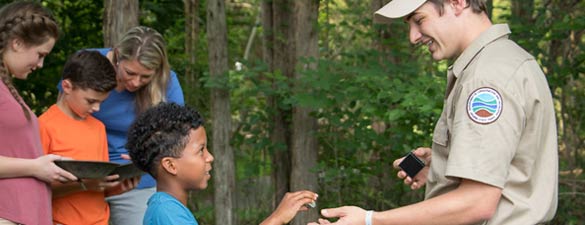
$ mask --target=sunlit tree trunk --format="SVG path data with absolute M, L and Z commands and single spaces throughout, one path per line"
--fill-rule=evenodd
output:
M 226 82 L 223 87 L 215 87 L 211 89 L 211 102 L 212 146 L 212 151 L 215 157 L 213 178 L 214 182 L 214 200 L 215 224 L 230 225 L 236 224 L 235 203 L 235 170 L 234 155 L 229 142 L 231 127 L 230 96 Z M 227 29 L 225 11 L 225 4 L 224 0 L 207 0 L 207 24 L 208 56 L 210 75 L 210 79 L 218 81 L 227 81 L 228 72 Z
M 313 109 L 300 106 L 293 107 L 292 128 L 292 159 L 291 190 L 296 191 L 306 189 L 318 192 L 318 184 L 317 175 L 314 171 L 317 165 L 317 119 L 310 115 Z M 316 60 L 319 58 L 318 43 L 318 18 L 319 0 L 295 0 L 293 18 L 295 22 L 294 27 L 295 43 L 295 47 L 297 59 L 302 58 L 312 58 Z M 301 213 L 294 219 L 292 224 L 299 225 L 303 225 L 317 220 L 319 216 L 317 210 L 310 210 L 304 213 Z M 297 70 L 295 73 L 295 79 L 299 79 L 306 74 L 306 70 L 315 70 L 318 64 L 313 61 L 309 63 L 299 60 L 297 64 Z M 295 87 L 295 91 L 307 91 L 300 87 Z
M 127 0 L 123 1 L 113 0 L 104 0 L 103 33 L 104 31 L 104 47 L 113 47 L 128 30 L 133 27 L 139 25 L 138 19 L 139 17 L 139 0 Z

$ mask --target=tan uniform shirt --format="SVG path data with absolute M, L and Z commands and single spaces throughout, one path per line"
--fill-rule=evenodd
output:
M 431 198 L 453 190 L 458 187 L 463 178 L 502 188 L 502 195 L 495 214 L 491 219 L 480 224 L 535 224 L 552 219 L 556 211 L 557 203 L 558 165 L 556 124 L 552 98 L 545 76 L 534 58 L 528 53 L 508 38 L 510 31 L 507 25 L 494 25 L 480 35 L 457 59 L 449 71 L 447 93 L 442 114 L 434 130 L 432 161 L 427 183 L 426 198 Z

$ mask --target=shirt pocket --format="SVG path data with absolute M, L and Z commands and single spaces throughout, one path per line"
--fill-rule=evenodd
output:
M 433 151 L 437 151 L 443 154 L 449 153 L 447 151 L 447 150 L 449 142 L 449 132 L 447 122 L 444 118 L 445 117 L 440 117 L 442 118 L 438 121 L 433 133 Z M 437 149 L 434 148 L 436 147 Z
M 443 116 L 437 123 L 435 127 L 433 135 L 432 154 L 431 168 L 428 174 L 427 180 L 427 184 L 434 187 L 441 178 L 443 173 L 446 160 L 448 157 L 449 133 L 447 123 Z

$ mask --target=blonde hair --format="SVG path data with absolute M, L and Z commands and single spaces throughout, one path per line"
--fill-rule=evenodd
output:
M 31 2 L 14 2 L 4 6 L 0 10 L 0 57 L 0 77 L 2 81 L 7 87 L 11 94 L 21 107 L 26 117 L 29 122 L 31 117 L 30 112 L 26 107 L 16 88 L 14 87 L 10 73 L 4 64 L 4 56 L 5 51 L 13 40 L 17 39 L 22 40 L 24 45 L 28 47 L 32 47 L 41 45 L 45 43 L 51 38 L 58 39 L 59 32 L 57 24 L 50 12 L 38 4 Z
M 137 26 L 129 30 L 115 47 L 114 65 L 120 61 L 125 60 L 136 60 L 147 69 L 156 71 L 156 73 L 148 84 L 136 91 L 135 102 L 136 114 L 143 112 L 150 107 L 162 102 L 166 102 L 166 95 L 167 85 L 170 79 L 170 66 L 168 61 L 165 42 L 162 35 L 155 30 L 151 28 L 143 26 Z

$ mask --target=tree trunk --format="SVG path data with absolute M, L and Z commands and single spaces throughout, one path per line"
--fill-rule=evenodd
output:
M 579 65 L 583 65 L 583 60 L 579 61 L 578 55 L 582 55 L 582 47 L 584 31 L 564 28 L 550 27 L 549 30 L 556 35 L 547 44 L 546 60 L 542 62 L 548 69 L 547 75 L 554 97 L 559 100 L 559 111 L 557 119 L 557 124 L 559 135 L 560 156 L 560 161 L 564 163 L 563 167 L 572 170 L 579 167 L 583 159 L 583 147 L 585 143 L 582 138 L 583 126 L 585 118 L 579 109 L 582 105 L 583 88 L 583 76 L 579 72 Z M 551 21 L 575 20 L 582 17 L 579 8 L 580 0 L 548 1 L 548 7 Z M 573 193 L 578 193 L 580 185 L 577 184 L 569 186 Z M 563 24 L 564 26 L 568 23 L 558 23 L 549 25 L 550 26 Z M 570 177 L 569 183 L 575 182 L 574 177 Z M 573 174 L 570 176 L 577 176 L 579 175 Z M 557 68 L 567 68 L 565 69 L 555 69 Z
M 273 0 L 273 13 L 274 41 L 274 56 L 273 61 L 275 70 L 278 70 L 287 77 L 292 78 L 294 73 L 296 60 L 295 51 L 295 46 L 293 26 L 292 22 L 294 18 L 292 10 L 294 0 Z
M 223 87 L 215 87 L 211 89 L 211 99 L 212 131 L 212 150 L 215 156 L 214 167 L 214 196 L 215 224 L 230 225 L 236 224 L 235 203 L 235 170 L 234 155 L 229 142 L 231 127 L 231 119 L 229 91 L 226 82 Z M 225 13 L 225 4 L 224 0 L 207 0 L 207 29 L 208 51 L 210 74 L 210 78 L 217 81 L 227 81 L 228 64 L 227 37 L 227 29 Z
M 123 1 L 113 0 L 104 0 L 103 33 L 104 31 L 104 47 L 112 47 L 117 44 L 121 37 L 131 28 L 139 25 L 138 19 L 139 17 L 139 4 L 138 0 L 127 0 Z
M 281 71 L 285 77 L 291 77 L 294 70 L 294 55 L 293 48 L 289 41 L 291 34 L 290 15 L 290 0 L 276 0 L 272 1 L 266 0 L 262 2 L 262 9 L 263 39 L 264 44 L 263 49 L 263 58 L 268 67 L 271 72 Z M 268 108 L 273 110 L 270 113 L 272 120 L 272 130 L 270 137 L 274 147 L 272 153 L 272 163 L 273 169 L 272 178 L 275 192 L 273 196 L 273 209 L 275 209 L 290 187 L 289 181 L 291 168 L 290 151 L 289 127 L 284 118 L 290 116 L 290 111 L 279 108 L 279 102 L 282 102 L 281 97 L 274 95 L 268 96 Z M 272 87 L 277 89 L 276 82 L 274 82 Z
M 534 11 L 534 0 L 523 0 L 521 1 L 511 1 L 511 5 L 512 15 L 515 18 L 519 19 L 524 22 L 521 24 L 527 24 L 531 22 L 532 22 L 533 18 L 532 16 Z
M 188 86 L 197 87 L 198 78 L 193 68 L 194 68 L 196 61 L 196 56 L 197 54 L 196 47 L 199 40 L 198 39 L 200 30 L 199 21 L 199 0 L 184 0 L 185 26 L 185 51 L 188 59 L 188 63 L 185 69 L 185 75 Z
M 183 0 L 184 4 L 185 24 L 185 54 L 187 58 L 187 62 L 185 68 L 185 85 L 183 85 L 183 90 L 187 99 L 188 103 L 204 111 L 209 109 L 209 94 L 208 89 L 204 88 L 199 76 L 202 70 L 202 68 L 197 67 L 198 50 L 201 46 L 199 37 L 201 33 L 201 22 L 202 20 L 199 13 L 201 9 L 201 0 Z
M 317 167 L 317 120 L 309 114 L 314 110 L 304 107 L 296 106 L 293 108 L 292 159 L 291 190 L 296 191 L 306 189 L 318 192 L 318 187 L 317 173 L 311 172 Z M 294 0 L 294 12 L 293 16 L 294 20 L 296 54 L 297 58 L 311 58 L 318 59 L 319 55 L 318 48 L 318 16 L 319 0 Z M 304 225 L 310 222 L 316 221 L 319 217 L 317 210 L 310 210 L 304 213 L 301 213 L 294 219 L 292 224 L 299 225 Z M 305 64 L 297 65 L 297 71 L 295 74 L 295 79 L 300 79 L 306 70 L 314 70 L 318 66 L 315 62 Z M 303 88 L 294 87 L 298 91 L 305 91 Z
M 397 54 L 390 54 L 391 51 L 399 51 L 395 48 L 391 48 L 391 46 L 384 42 L 384 40 L 391 39 L 401 39 L 406 37 L 397 27 L 398 23 L 395 24 L 394 23 L 391 30 L 391 26 L 374 26 L 376 36 L 373 41 L 374 48 L 380 52 L 379 62 L 382 66 L 389 63 L 392 64 L 400 64 L 400 58 L 394 56 Z M 374 12 L 382 7 L 390 1 L 387 0 L 372 0 L 370 4 L 370 13 L 373 23 L 373 18 Z
M 525 29 L 521 31 L 514 33 L 516 39 L 520 42 L 521 46 L 523 42 L 528 42 L 527 38 L 529 37 L 534 24 L 534 20 L 533 16 L 534 10 L 534 0 L 518 0 L 514 1 L 511 1 L 512 23 L 515 23 L 520 28 Z M 523 46 L 529 48 L 531 46 Z
M 274 41 L 274 34 L 273 23 L 272 19 L 273 15 L 272 4 L 272 0 L 263 0 L 261 3 L 261 22 L 263 30 L 262 36 L 263 46 L 262 44 L 263 59 L 264 63 L 266 63 L 269 71 L 272 71 L 274 67 L 273 65 L 273 61 L 274 47 L 273 49 Z

